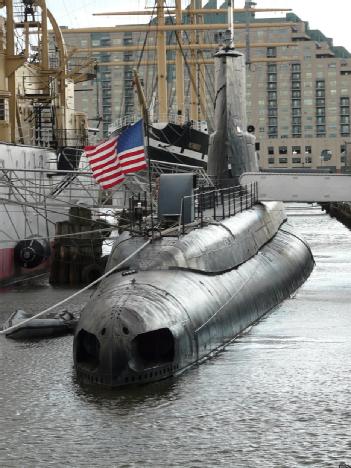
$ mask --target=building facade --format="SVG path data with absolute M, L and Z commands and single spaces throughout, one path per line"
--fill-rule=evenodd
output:
M 324 168 L 339 172 L 343 172 L 350 142 L 351 54 L 342 47 L 334 47 L 331 39 L 326 37 L 319 31 L 310 29 L 308 24 L 290 12 L 281 18 L 256 18 L 254 13 L 236 14 L 235 42 L 247 58 L 247 101 L 248 123 L 254 126 L 259 149 L 260 166 L 264 169 L 279 168 Z M 146 47 L 142 60 L 139 52 L 145 43 L 145 33 L 133 32 L 119 32 L 116 27 L 116 32 L 73 33 L 63 30 L 67 47 L 81 50 L 80 54 L 93 56 L 97 63 L 97 79 L 76 84 L 76 108 L 87 113 L 92 122 L 92 126 L 99 126 L 102 135 L 107 135 L 109 125 L 116 119 L 137 110 L 137 102 L 133 86 L 133 69 L 140 59 L 147 64 L 140 69 L 151 108 L 155 103 L 155 86 L 152 79 L 155 75 L 155 54 Z M 215 49 L 200 52 L 204 60 L 207 76 L 205 90 L 207 105 L 211 107 L 214 93 L 213 66 L 210 62 Z M 168 85 L 170 96 L 175 92 L 175 78 L 173 61 L 175 52 L 169 50 Z M 219 32 L 210 31 L 202 34 L 201 42 L 219 43 Z M 205 23 L 226 23 L 224 14 L 203 15 Z M 216 0 L 210 0 L 203 8 L 216 8 Z M 176 44 L 170 33 L 166 44 Z M 209 108 L 207 116 L 213 116 L 213 110 Z M 171 96 L 170 109 L 174 101 Z

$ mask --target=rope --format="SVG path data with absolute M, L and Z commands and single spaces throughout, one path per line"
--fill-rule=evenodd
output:
M 12 326 L 4 330 L 0 331 L 0 336 L 14 330 L 31 321 L 42 316 L 43 315 L 62 305 L 75 297 L 79 295 L 98 283 L 105 278 L 110 274 L 118 269 L 125 263 L 142 250 L 151 242 L 151 238 L 140 247 L 130 255 L 115 266 L 107 272 L 94 281 L 83 288 L 75 292 L 75 293 L 59 302 L 53 305 L 33 316 L 29 318 L 18 324 Z

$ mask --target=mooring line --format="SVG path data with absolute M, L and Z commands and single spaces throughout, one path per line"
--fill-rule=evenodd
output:
M 15 330 L 25 324 L 49 312 L 57 307 L 62 305 L 80 294 L 84 292 L 99 282 L 110 274 L 114 271 L 118 269 L 125 263 L 147 246 L 151 241 L 150 239 L 147 241 L 135 251 L 111 269 L 95 280 L 83 288 L 76 292 L 70 296 L 31 317 L 18 324 L 11 326 L 4 330 L 0 330 L 0 335 L 6 334 L 8 332 Z

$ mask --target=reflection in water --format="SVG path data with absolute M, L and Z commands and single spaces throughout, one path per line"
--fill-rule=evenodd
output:
M 317 264 L 310 278 L 298 292 L 214 358 L 174 379 L 139 387 L 109 391 L 100 388 L 82 387 L 74 379 L 71 336 L 33 342 L 16 342 L 0 337 L 0 364 L 2 373 L 0 383 L 0 423 L 2 430 L 0 441 L 0 465 L 7 467 L 87 466 L 116 467 L 139 466 L 172 466 L 291 467 L 300 466 L 337 467 L 340 461 L 351 463 L 351 443 L 349 439 L 351 347 L 350 337 L 351 319 L 349 306 L 351 299 L 351 236 L 347 229 L 314 207 L 289 207 L 289 221 L 311 245 Z M 4 321 L 16 307 L 36 312 L 67 296 L 72 290 L 51 287 L 44 283 L 38 288 L 25 287 L 1 292 L 0 321 Z M 89 293 L 70 306 L 78 309 L 89 297 Z

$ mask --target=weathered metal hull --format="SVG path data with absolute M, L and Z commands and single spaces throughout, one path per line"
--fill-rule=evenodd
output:
M 97 290 L 92 300 L 83 311 L 76 330 L 74 345 L 74 357 L 77 374 L 82 383 L 116 386 L 154 381 L 175 375 L 204 359 L 223 347 L 240 333 L 291 294 L 306 280 L 313 268 L 314 263 L 312 255 L 307 245 L 293 234 L 277 228 L 272 229 L 279 221 L 273 204 L 268 216 L 265 209 L 245 213 L 230 220 L 224 228 L 219 224 L 215 250 L 210 236 L 206 246 L 206 229 L 210 232 L 215 226 L 192 232 L 193 242 L 188 243 L 186 235 L 181 243 L 160 247 L 157 261 L 142 255 L 128 267 L 135 268 L 139 264 L 138 271 L 119 272 L 108 277 Z M 218 235 L 234 239 L 234 246 L 224 240 L 218 245 Z M 195 242 L 197 238 L 203 252 L 202 258 L 198 259 Z M 233 219 L 237 219 L 235 224 L 237 231 L 235 235 L 228 227 Z M 248 251 L 232 255 L 231 249 L 242 249 L 246 244 Z M 128 241 L 121 244 L 120 249 L 127 248 L 122 257 L 128 254 Z M 215 259 L 219 256 L 223 267 L 221 272 Z M 223 258 L 227 248 L 227 261 Z

